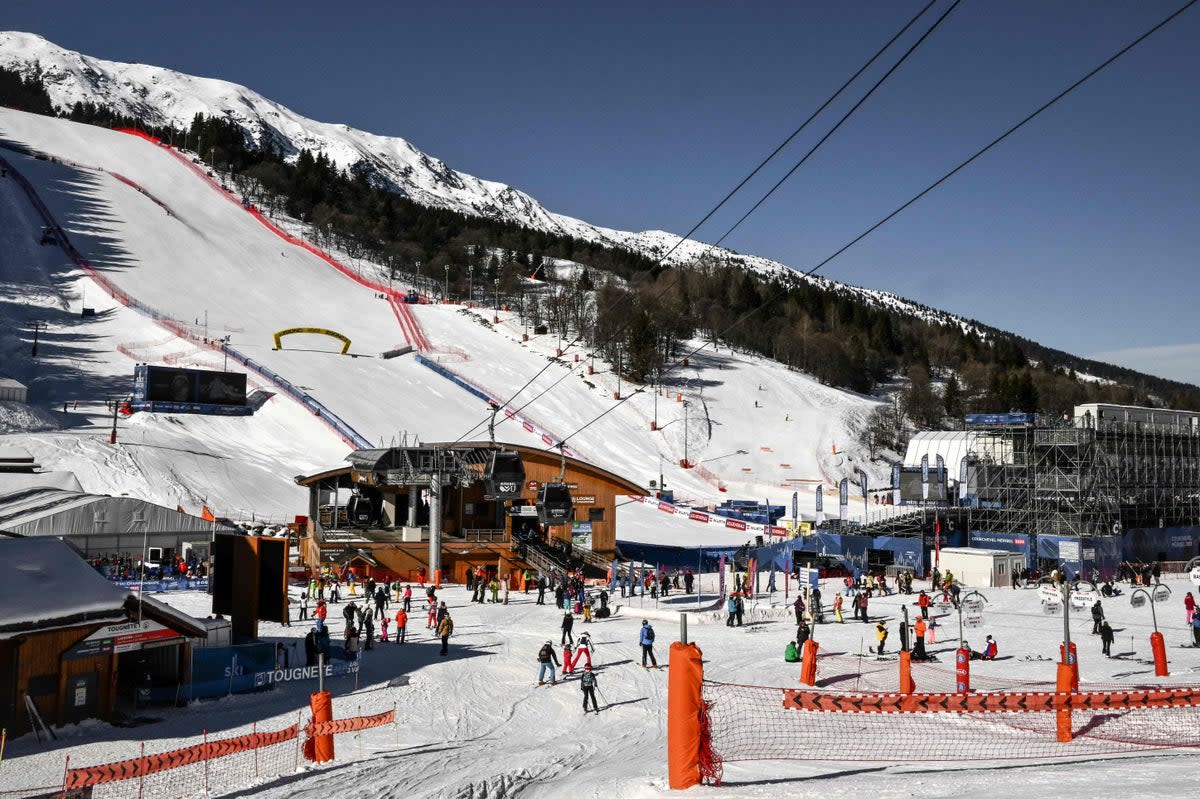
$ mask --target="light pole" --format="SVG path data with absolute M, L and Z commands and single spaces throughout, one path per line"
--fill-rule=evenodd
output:
M 984 603 L 988 602 L 987 598 L 982 593 L 973 590 L 960 598 L 958 602 L 959 638 L 959 649 L 963 648 L 963 640 L 964 642 L 962 613 L 964 604 L 973 597 L 976 597 Z
M 421 289 L 422 276 L 421 273 L 421 265 L 422 265 L 420 260 L 414 260 L 416 277 L 415 283 L 419 293 Z
M 1167 664 L 1164 639 L 1157 626 L 1156 612 L 1154 606 L 1157 601 L 1164 601 L 1169 598 L 1171 592 L 1168 586 L 1158 583 L 1150 592 L 1143 588 L 1136 588 L 1131 592 L 1130 599 L 1131 606 L 1136 607 L 1149 603 L 1152 613 L 1152 619 L 1154 630 L 1150 637 L 1156 676 L 1168 676 L 1169 672 Z
M 34 337 L 31 350 L 31 357 L 38 357 L 39 341 L 39 331 L 42 325 L 41 321 L 34 321 L 33 324 Z
M 222 346 L 222 350 L 224 355 L 223 372 L 227 371 L 228 347 L 231 336 L 227 335 L 220 340 Z
M 499 308 L 499 298 L 500 278 L 494 278 L 495 299 L 494 310 L 494 317 L 493 322 L 498 324 L 499 320 L 498 316 Z
M 468 265 L 469 287 L 468 305 L 469 304 L 473 303 L 474 298 L 473 291 L 473 273 L 474 267 L 473 263 Z
M 449 300 L 448 283 L 449 277 L 450 265 L 448 264 L 444 266 L 445 278 L 443 300 L 445 302 Z

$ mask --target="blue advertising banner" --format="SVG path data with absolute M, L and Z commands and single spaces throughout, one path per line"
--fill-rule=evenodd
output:
M 137 590 L 140 585 L 145 593 L 154 593 L 189 590 L 208 591 L 208 578 L 202 578 L 198 579 L 158 580 L 148 580 L 144 581 L 134 580 L 121 580 L 113 581 L 115 585 L 128 589 Z
M 1197 555 L 1197 543 L 1200 539 L 1200 527 L 1182 526 L 1166 528 L 1136 528 L 1128 530 L 1123 537 L 1122 555 L 1124 560 L 1148 562 L 1159 559 L 1186 561 Z

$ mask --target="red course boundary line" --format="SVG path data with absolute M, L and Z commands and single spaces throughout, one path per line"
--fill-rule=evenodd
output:
M 401 295 L 390 287 L 364 278 L 335 259 L 329 254 L 309 243 L 290 234 L 265 217 L 257 208 L 252 206 L 244 209 L 249 213 L 261 224 L 278 237 L 290 244 L 300 248 L 319 258 L 348 278 L 361 285 L 384 294 L 390 300 L 397 300 Z M 197 165 L 173 147 L 139 130 L 127 128 L 119 128 L 115 130 L 146 140 L 158 146 L 178 160 L 231 203 L 242 206 L 241 202 L 211 177 L 208 172 Z M 431 347 L 428 340 L 415 317 L 408 313 L 408 318 L 413 327 L 416 341 L 408 340 L 423 351 L 429 351 Z

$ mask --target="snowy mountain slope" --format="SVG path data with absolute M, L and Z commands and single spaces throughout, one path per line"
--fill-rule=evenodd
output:
M 484 403 L 410 357 L 382 360 L 375 355 L 405 341 L 405 332 L 387 302 L 313 254 L 278 237 L 220 190 L 165 148 L 127 134 L 9 110 L 0 110 L 0 140 L 41 152 L 59 162 L 12 154 L 9 159 L 33 181 L 75 244 L 111 282 L 201 339 L 231 336 L 231 347 L 274 370 L 324 403 L 371 442 L 395 440 L 403 430 L 427 441 L 484 438 Z M 592 376 L 570 350 L 516 398 L 510 395 L 545 366 L 558 341 L 550 335 L 523 342 L 515 315 L 501 311 L 500 322 L 456 306 L 410 307 L 433 347 L 427 356 L 496 398 L 507 400 L 543 429 L 588 459 L 644 485 L 662 476 L 684 498 L 704 503 L 742 493 L 784 501 L 796 487 L 788 480 L 829 481 L 853 473 L 853 432 L 874 402 L 833 389 L 764 359 L 705 351 L 695 358 L 668 395 L 657 398 L 658 431 L 649 429 L 656 413 L 653 393 L 645 390 L 614 409 L 615 378 L 609 365 L 598 362 Z M 220 366 L 218 353 L 158 328 L 111 335 L 105 344 L 130 354 L 105 368 L 124 394 L 133 360 Z M 355 359 L 335 354 L 339 346 L 323 336 L 291 337 L 274 351 L 272 333 L 299 325 L 329 327 L 350 337 Z M 497 426 L 498 439 L 541 446 L 541 436 L 509 421 Z M 28 227 L 25 247 L 35 246 L 37 226 L 14 211 L 12 217 Z M 309 427 L 296 435 L 329 439 L 330 432 Z M 287 478 L 305 469 L 283 467 L 276 474 Z M 45 403 L 44 387 L 35 381 L 35 401 Z M 258 418 L 222 422 L 255 427 Z M 686 456 L 698 469 L 681 469 L 678 464 Z M 26 291 L 14 281 L 8 290 L 17 296 Z M 39 290 L 53 294 L 56 277 Z
M 679 244 L 668 260 L 673 264 L 692 263 L 702 255 L 767 276 L 798 279 L 793 268 L 766 258 L 739 254 L 692 240 L 680 242 L 680 236 L 664 231 L 625 232 L 599 226 L 549 211 L 530 196 L 508 185 L 467 175 L 422 152 L 403 139 L 376 135 L 342 125 L 311 120 L 242 86 L 225 81 L 197 77 L 154 66 L 107 61 L 64 49 L 33 33 L 0 32 L 0 65 L 28 74 L 39 68 L 54 105 L 66 109 L 78 102 L 90 102 L 157 124 L 187 129 L 196 113 L 235 120 L 257 143 L 268 137 L 289 156 L 304 148 L 325 153 L 339 168 L 365 168 L 374 181 L 424 205 L 517 223 L 538 230 L 631 249 L 658 259 Z M 968 321 L 885 292 L 856 287 L 813 276 L 810 281 L 873 306 L 888 308 L 938 324 L 954 325 L 988 334 Z

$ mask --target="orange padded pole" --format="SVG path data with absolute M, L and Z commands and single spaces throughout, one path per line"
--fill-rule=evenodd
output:
M 329 722 L 333 719 L 331 694 L 327 691 L 319 691 L 311 694 L 310 701 L 314 723 Z M 318 764 L 334 760 L 334 737 L 330 734 L 314 736 L 312 750 L 313 758 Z
M 902 650 L 899 655 L 899 692 L 903 694 L 912 694 L 915 690 L 915 683 L 911 675 L 911 652 L 906 650 Z
M 816 659 L 819 646 L 817 642 L 810 638 L 804 644 L 802 655 L 801 675 L 800 679 L 801 683 L 811 686 L 815 686 L 817 667 Z
M 703 671 L 701 650 L 693 643 L 673 642 L 670 649 L 668 680 L 668 705 L 667 738 L 669 784 L 672 789 L 684 789 L 700 783 L 700 754 L 702 742 L 700 715 L 702 704 L 702 691 Z
M 1068 694 L 1073 692 L 1073 682 L 1077 677 L 1077 670 L 1073 664 L 1059 663 L 1057 667 L 1056 690 L 1059 694 Z M 1070 706 L 1065 706 L 1056 710 L 1056 721 L 1057 741 L 1062 742 L 1069 742 L 1073 740 L 1073 733 Z
M 1156 676 L 1169 676 L 1164 638 L 1160 632 L 1156 631 L 1150 634 L 1150 642 L 1152 650 Z

